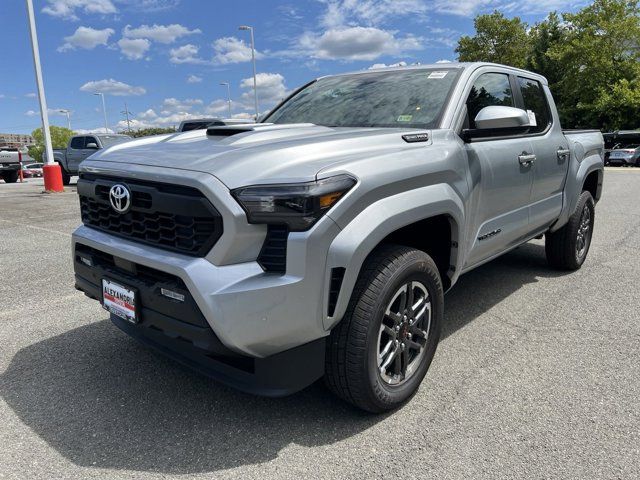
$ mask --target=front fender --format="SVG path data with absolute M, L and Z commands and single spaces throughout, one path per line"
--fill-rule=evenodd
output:
M 404 192 L 378 200 L 367 207 L 347 225 L 341 231 L 332 242 L 328 251 L 327 268 L 325 276 L 326 298 L 328 294 L 332 268 L 345 267 L 345 272 L 333 314 L 329 317 L 325 301 L 323 324 L 328 331 L 343 317 L 362 266 L 366 258 L 379 243 L 391 233 L 410 224 L 436 216 L 446 214 L 451 218 L 457 228 L 452 228 L 452 241 L 459 244 L 457 235 L 460 230 L 459 226 L 464 225 L 464 207 L 461 199 L 448 184 L 437 184 Z M 462 263 L 460 247 L 458 248 L 453 260 L 456 273 Z

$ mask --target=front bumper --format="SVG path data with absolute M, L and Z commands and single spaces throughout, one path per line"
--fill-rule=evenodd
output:
M 182 280 L 177 277 L 103 252 L 76 242 L 74 258 L 75 282 L 77 288 L 93 299 L 102 300 L 101 281 L 106 278 L 136 290 L 139 323 L 134 324 L 111 315 L 112 322 L 126 333 L 176 360 L 221 382 L 247 392 L 270 396 L 282 396 L 301 390 L 322 376 L 324 372 L 324 337 L 265 358 L 257 358 L 237 353 L 224 345 L 211 328 Z M 184 295 L 182 301 L 166 297 L 160 294 L 162 288 Z
M 0 163 L 0 173 L 5 172 L 18 171 L 20 168 L 19 164 L 8 163 L 4 164 Z

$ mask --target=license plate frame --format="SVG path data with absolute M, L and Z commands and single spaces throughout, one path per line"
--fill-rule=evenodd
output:
M 124 320 L 134 324 L 139 323 L 138 300 L 139 297 L 136 289 L 106 277 L 102 279 L 102 307 L 110 313 Z

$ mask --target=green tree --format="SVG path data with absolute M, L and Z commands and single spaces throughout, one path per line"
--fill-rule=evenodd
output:
M 474 25 L 476 32 L 474 36 L 464 36 L 459 39 L 457 47 L 455 51 L 458 55 L 458 60 L 466 62 L 481 61 L 499 63 L 525 69 L 531 48 L 531 39 L 527 32 L 528 25 L 518 17 L 508 19 L 501 12 L 495 11 L 491 14 L 478 15 L 474 20 Z
M 153 135 L 165 134 L 170 133 L 175 133 L 176 129 L 172 127 L 164 128 L 157 127 L 155 128 L 148 128 L 136 130 L 129 132 L 128 130 L 119 132 L 119 133 L 129 135 L 133 137 L 143 137 Z
M 531 47 L 527 61 L 527 69 L 534 71 L 544 76 L 548 79 L 549 84 L 552 89 L 564 76 L 564 69 L 562 63 L 549 55 L 549 51 L 566 41 L 568 34 L 568 26 L 563 23 L 560 16 L 557 12 L 551 12 L 545 20 L 535 25 L 529 32 Z
M 640 8 L 638 0 L 595 0 L 592 4 L 573 14 L 563 14 L 563 21 L 568 26 L 565 40 L 549 47 L 548 57 L 562 66 L 563 74 L 555 89 L 560 100 L 563 121 L 566 125 L 574 127 L 593 127 L 603 129 L 628 129 L 640 127 Z
M 50 133 L 53 148 L 66 148 L 69 140 L 74 134 L 74 132 L 68 128 L 55 126 L 50 126 Z M 35 141 L 35 145 L 28 148 L 29 155 L 37 162 L 42 162 L 45 150 L 44 139 L 42 128 L 38 128 L 31 133 Z

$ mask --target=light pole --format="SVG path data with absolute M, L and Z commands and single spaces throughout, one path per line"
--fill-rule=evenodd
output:
M 70 117 L 70 111 L 66 109 L 59 109 L 58 112 L 61 113 L 65 114 L 67 118 L 67 121 L 68 129 L 71 130 Z
M 43 172 L 44 182 L 46 191 L 55 192 L 60 192 L 64 191 L 60 166 L 54 162 L 53 151 L 49 126 L 48 113 L 43 83 L 38 42 L 33 5 L 31 0 L 26 0 L 26 4 L 28 17 L 31 43 L 38 94 L 41 116 L 43 136 L 45 143 L 46 157 Z
M 130 121 L 129 116 L 132 113 L 128 111 L 127 103 L 125 101 L 124 106 L 125 104 L 125 110 L 120 113 L 124 115 L 125 115 L 128 128 L 128 132 L 131 133 Z
M 102 102 L 103 111 L 104 119 L 104 123 L 105 133 L 108 133 L 109 129 L 108 128 L 107 116 L 105 102 L 104 95 L 105 94 L 101 92 L 97 92 L 93 94 L 96 95 L 101 96 Z
M 231 103 L 230 90 L 230 86 L 229 82 L 221 82 L 220 84 L 221 86 L 225 86 L 227 87 L 228 113 L 230 119 L 232 115 L 231 112 Z
M 257 84 L 256 75 L 256 62 L 255 55 L 254 32 L 253 27 L 245 25 L 239 26 L 239 30 L 248 30 L 250 33 L 251 47 L 252 53 L 253 73 L 254 93 L 255 113 L 256 119 L 256 123 L 258 120 L 259 113 L 258 104 Z

